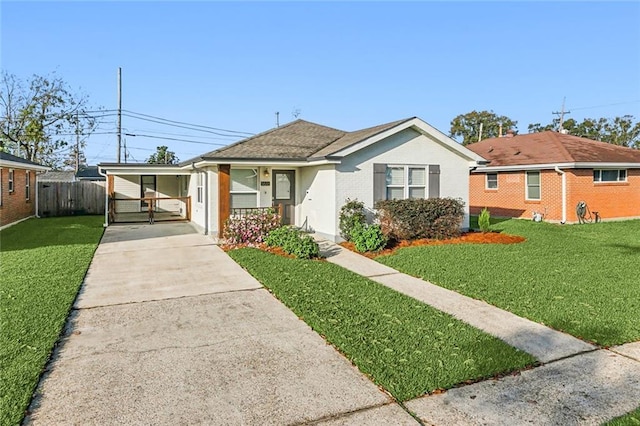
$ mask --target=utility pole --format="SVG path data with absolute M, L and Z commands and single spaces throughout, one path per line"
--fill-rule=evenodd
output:
M 76 137 L 75 158 L 75 173 L 77 174 L 79 170 L 79 148 L 80 142 L 79 121 L 79 115 L 77 111 L 76 114 Z
M 117 163 L 121 163 L 121 138 L 122 134 L 121 111 L 121 66 L 118 69 L 118 79 L 117 83 L 118 95 L 118 101 L 117 122 Z
M 125 137 L 123 144 L 124 142 L 124 163 L 126 164 L 128 161 L 128 155 L 126 143 L 126 139 Z
M 563 126 L 564 120 L 564 115 L 566 114 L 570 114 L 570 111 L 565 111 L 565 105 L 566 97 L 563 97 L 562 108 L 560 112 L 551 112 L 554 114 L 559 115 L 560 122 L 559 123 L 558 131 L 562 134 L 564 130 Z
M 478 141 L 479 143 L 482 139 L 483 125 L 483 124 L 481 121 L 479 128 Z

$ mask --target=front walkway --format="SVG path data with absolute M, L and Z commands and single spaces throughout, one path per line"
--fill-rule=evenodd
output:
M 416 424 L 416 420 L 378 388 L 266 290 L 207 237 L 198 234 L 186 223 L 148 225 L 116 225 L 108 227 L 95 254 L 63 338 L 39 385 L 26 424 L 146 424 L 279 425 L 306 424 Z
M 532 355 L 545 365 L 498 380 L 489 380 L 453 389 L 441 394 L 425 396 L 408 402 L 404 405 L 426 424 L 444 425 L 583 424 L 596 425 L 635 409 L 640 405 L 640 341 L 605 350 L 493 306 L 407 275 L 325 240 L 318 240 L 322 253 L 329 261 L 430 305 L 486 332 Z

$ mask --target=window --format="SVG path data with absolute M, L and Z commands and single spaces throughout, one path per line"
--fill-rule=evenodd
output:
M 196 199 L 197 203 L 203 203 L 203 193 L 204 187 L 203 189 L 204 181 L 204 173 L 202 172 L 198 172 L 197 175 L 197 192 Z
M 597 170 L 594 169 L 593 174 L 593 182 L 627 182 L 627 170 L 623 169 L 598 170 Z
M 231 193 L 231 208 L 254 208 L 258 206 L 258 176 L 257 169 L 231 169 L 230 173 L 231 185 L 230 191 Z
M 540 171 L 534 171 L 532 172 L 526 172 L 526 199 L 531 200 L 540 200 L 541 193 L 540 176 Z
M 14 171 L 13 169 L 9 169 L 8 176 L 8 189 L 9 193 L 15 192 L 14 191 Z
M 28 200 L 30 199 L 30 171 L 26 171 L 25 176 L 25 199 Z
M 2 168 L 0 168 L 0 207 L 2 204 Z
M 496 173 L 487 173 L 486 175 L 486 179 L 485 188 L 488 189 L 498 189 L 498 174 Z
M 426 179 L 427 173 L 425 167 L 399 166 L 389 166 L 386 170 L 386 199 L 390 200 L 393 199 L 426 198 Z

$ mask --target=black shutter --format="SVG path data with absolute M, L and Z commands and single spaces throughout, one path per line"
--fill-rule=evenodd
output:
M 429 165 L 429 179 L 428 198 L 436 198 L 440 197 L 440 165 Z
M 374 206 L 377 201 L 384 200 L 386 199 L 386 164 L 374 164 L 373 167 L 374 174 L 373 177 L 373 189 L 374 193 L 373 196 Z

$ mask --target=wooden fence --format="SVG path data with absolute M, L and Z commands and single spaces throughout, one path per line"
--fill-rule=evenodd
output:
M 101 181 L 77 181 L 73 182 L 38 182 L 38 205 L 39 215 L 43 217 L 54 216 L 65 216 L 77 214 L 104 214 L 105 210 L 105 182 Z

